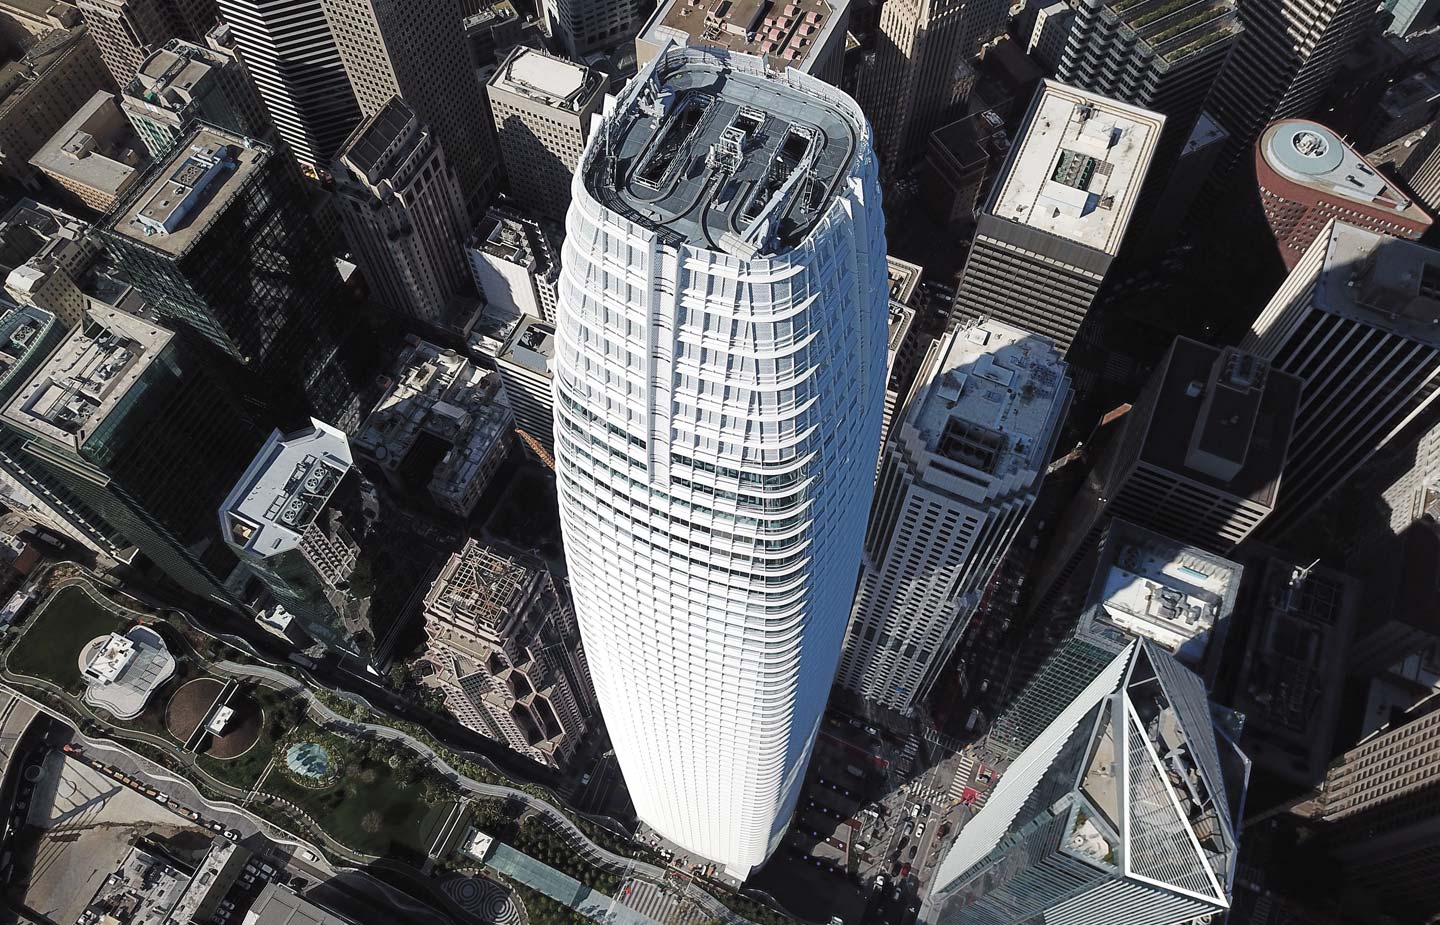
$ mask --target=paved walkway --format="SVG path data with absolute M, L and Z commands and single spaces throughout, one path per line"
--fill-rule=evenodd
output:
M 498 843 L 492 848 L 486 863 L 488 867 L 503 875 L 530 887 L 597 922 L 618 925 L 661 925 L 657 921 L 619 902 L 612 897 L 588 887 L 566 874 L 504 843 Z

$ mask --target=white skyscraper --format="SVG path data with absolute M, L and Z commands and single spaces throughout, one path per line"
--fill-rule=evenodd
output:
M 1071 393 L 1065 364 L 1053 342 L 998 321 L 983 321 L 950 331 L 933 345 L 922 364 L 906 415 L 897 423 L 883 455 L 861 580 L 837 682 L 869 701 L 906 713 L 926 690 L 960 638 L 980 596 L 1034 502 L 1044 471 L 1051 460 Z
M 563 257 L 555 352 L 555 445 L 562 524 L 573 595 L 602 713 L 639 817 L 662 835 L 743 877 L 773 851 L 793 810 L 836 667 L 865 529 L 884 393 L 887 296 L 883 219 L 868 126 L 856 104 L 836 89 L 797 71 L 767 73 L 760 59 L 697 48 L 662 51 L 626 89 L 591 136 L 575 180 Z

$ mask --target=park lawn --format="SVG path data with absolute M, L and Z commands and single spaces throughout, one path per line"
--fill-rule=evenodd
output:
M 282 705 L 294 699 L 294 695 L 280 692 L 258 684 L 248 689 L 244 695 L 254 702 L 262 712 L 260 735 L 253 746 L 243 754 L 232 759 L 221 759 L 202 754 L 196 759 L 200 768 L 218 780 L 237 788 L 248 789 L 254 785 L 262 772 L 274 756 L 276 723 L 281 714 Z
M 71 692 L 83 689 L 78 664 L 80 652 L 93 638 L 125 629 L 132 621 L 120 618 L 97 602 L 82 588 L 73 586 L 59 590 L 29 620 L 22 634 L 9 653 L 8 666 L 11 672 L 49 680 Z
M 424 800 L 422 787 L 396 782 L 391 768 L 383 762 L 367 762 L 358 768 L 346 768 L 337 784 L 317 790 L 293 784 L 281 773 L 273 773 L 267 778 L 264 789 L 299 806 L 319 823 L 331 837 L 360 853 L 399 858 L 424 859 L 439 821 L 453 808 L 454 801 L 444 799 L 432 805 Z

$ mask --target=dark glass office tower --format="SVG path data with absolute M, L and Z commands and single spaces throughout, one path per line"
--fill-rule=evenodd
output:
M 352 320 L 342 316 L 340 277 L 306 208 L 299 180 L 270 146 L 208 125 L 195 125 L 101 223 L 103 234 L 156 311 L 186 335 L 197 335 L 246 372 L 237 379 L 246 394 L 287 426 L 311 414 L 346 428 L 359 421 L 360 407 L 356 384 L 361 380 L 341 346 Z
M 171 579 L 190 592 L 232 607 L 237 602 L 224 585 L 238 562 L 217 531 L 213 513 L 243 471 L 262 435 L 231 396 L 224 378 L 211 373 L 209 358 L 157 322 L 112 308 L 91 308 L 80 327 L 72 331 L 5 405 L 0 421 L 26 438 L 20 452 L 25 466 L 55 478 L 130 540 Z

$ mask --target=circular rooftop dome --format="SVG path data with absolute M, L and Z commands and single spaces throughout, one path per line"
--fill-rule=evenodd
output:
M 1268 158 L 1273 163 L 1295 173 L 1306 175 L 1321 175 L 1337 169 L 1344 161 L 1345 143 L 1329 129 L 1317 123 L 1301 120 L 1288 120 L 1272 126 L 1266 146 Z

